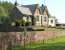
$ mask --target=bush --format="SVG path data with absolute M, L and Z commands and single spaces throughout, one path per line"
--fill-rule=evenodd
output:
M 24 26 L 26 22 L 23 20 L 21 20 L 21 24 L 20 22 L 21 26 Z
M 20 20 L 16 20 L 16 23 L 22 26 L 26 25 L 24 26 L 30 26 L 31 24 L 31 22 L 27 21 L 22 20 L 24 19 L 18 19 Z
M 25 24 L 26 26 L 30 26 L 31 24 L 32 23 L 27 21 Z

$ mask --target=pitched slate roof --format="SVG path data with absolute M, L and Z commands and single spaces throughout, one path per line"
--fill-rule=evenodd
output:
M 43 5 L 43 6 L 40 7 L 42 14 L 43 14 L 46 9 L 47 12 L 47 7 Z
M 40 14 L 43 14 L 46 9 L 47 15 L 49 15 L 48 11 L 47 6 L 43 5 L 42 6 L 38 6 L 38 4 L 33 4 L 31 5 L 26 5 L 16 6 L 19 11 L 23 14 L 28 15 L 34 15 L 36 8 L 39 8 Z
M 32 15 L 32 14 L 29 8 L 20 6 L 16 6 L 17 8 L 22 14 L 27 15 Z
M 45 7 L 42 3 L 42 6 L 40 8 L 41 14 L 43 14 L 45 9 Z
M 49 14 L 47 6 L 44 5 L 40 7 L 41 11 L 41 14 L 43 14 L 45 10 L 48 16 L 49 18 L 50 16 L 50 14 Z
M 31 5 L 22 5 L 22 7 L 24 7 L 29 8 L 32 14 L 33 15 L 38 5 L 39 4 L 33 4 Z

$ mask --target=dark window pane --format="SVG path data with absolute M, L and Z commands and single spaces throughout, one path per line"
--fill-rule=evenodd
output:
M 53 23 L 53 20 L 51 20 L 51 23 Z
M 46 22 L 46 17 L 44 17 L 44 21 Z

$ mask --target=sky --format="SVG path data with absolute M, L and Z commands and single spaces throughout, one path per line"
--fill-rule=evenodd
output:
M 55 16 L 58 20 L 59 23 L 65 23 L 65 0 L 17 0 L 18 4 L 22 4 L 20 5 L 25 4 L 36 4 L 36 3 L 41 5 L 42 4 L 46 5 L 50 14 L 53 16 Z M 2 1 L 6 1 L 14 3 L 16 1 L 14 0 L 0 0 Z

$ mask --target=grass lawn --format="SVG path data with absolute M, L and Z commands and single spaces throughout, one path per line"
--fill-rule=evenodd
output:
M 45 28 L 45 31 L 52 31 L 50 32 L 54 31 L 57 32 L 61 32 L 65 31 L 65 29 L 61 29 L 53 28 Z
M 15 50 L 65 50 L 65 36 L 61 36 L 63 37 L 59 37 L 47 40 L 46 42 L 45 40 L 43 44 L 43 42 L 39 43 L 41 42 L 33 43 L 32 43 L 28 45 L 26 45 L 26 48 L 23 48 L 23 47 L 12 49 Z

